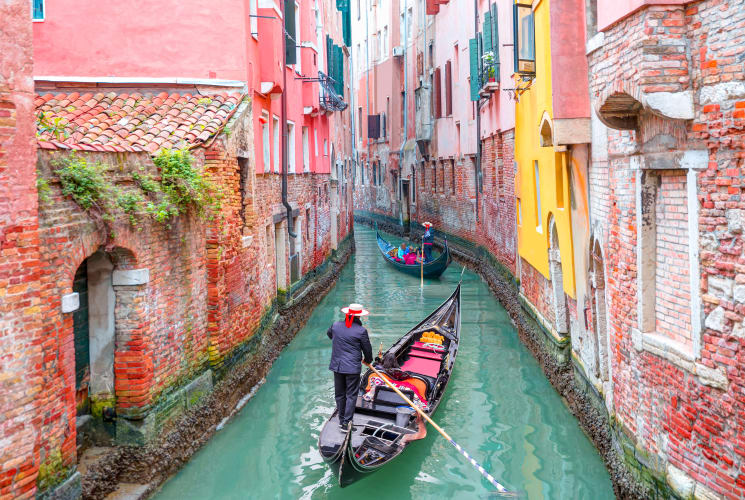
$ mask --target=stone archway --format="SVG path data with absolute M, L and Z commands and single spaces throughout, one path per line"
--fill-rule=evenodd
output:
M 550 238 L 549 255 L 549 277 L 552 289 L 552 298 L 554 313 L 554 327 L 559 334 L 566 334 L 569 332 L 568 323 L 568 312 L 566 298 L 563 288 L 563 274 L 562 269 L 558 235 L 554 217 L 550 216 L 548 224 Z
M 605 277 L 604 262 L 601 245 L 598 240 L 593 240 L 591 244 L 590 266 L 591 294 L 593 321 L 593 331 L 595 339 L 596 369 L 596 374 L 603 384 L 610 380 L 610 362 L 608 348 L 607 315 L 607 306 L 605 294 Z

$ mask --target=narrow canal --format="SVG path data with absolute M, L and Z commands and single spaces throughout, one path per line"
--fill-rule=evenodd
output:
M 331 347 L 325 331 L 332 322 L 341 318 L 340 307 L 356 300 L 372 311 L 365 321 L 376 353 L 381 342 L 388 346 L 448 297 L 456 285 L 462 269 L 454 262 L 440 280 L 426 283 L 422 292 L 418 280 L 394 271 L 378 254 L 374 232 L 361 226 L 355 227 L 357 251 L 343 271 L 337 285 L 319 305 L 306 325 L 275 362 L 264 384 L 242 410 L 179 473 L 169 480 L 155 497 L 159 500 L 177 499 L 318 498 L 397 499 L 490 498 L 490 485 L 430 427 L 427 438 L 412 444 L 401 458 L 386 468 L 342 490 L 317 451 L 318 432 L 334 407 L 332 375 L 327 368 Z M 602 460 L 526 348 L 522 346 L 508 316 L 477 275 L 467 270 L 463 277 L 461 349 L 447 393 L 434 418 L 501 481 L 531 499 L 612 499 L 612 485 Z

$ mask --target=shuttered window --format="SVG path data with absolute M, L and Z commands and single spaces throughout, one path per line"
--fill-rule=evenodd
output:
M 296 53 L 296 32 L 295 9 L 295 3 L 292 1 L 286 1 L 285 4 L 284 14 L 286 46 L 285 50 L 286 64 L 289 65 L 296 64 L 297 60 Z
M 469 57 L 470 79 L 470 101 L 478 101 L 479 99 L 480 80 L 479 71 L 480 66 L 479 59 L 478 42 L 476 38 L 474 38 L 469 40 Z
M 492 27 L 491 31 L 492 41 L 492 51 L 493 51 L 496 63 L 499 64 L 500 59 L 499 56 L 499 41 L 498 18 L 498 8 L 496 3 L 492 3 L 490 8 Z
M 442 117 L 441 89 L 441 73 L 440 68 L 436 68 L 434 74 L 434 86 L 433 90 L 434 94 L 435 111 L 434 115 L 436 119 Z
M 452 66 L 451 61 L 447 61 L 445 67 L 445 80 L 446 102 L 446 116 L 452 116 Z
M 368 139 L 378 139 L 380 136 L 380 115 L 368 115 Z

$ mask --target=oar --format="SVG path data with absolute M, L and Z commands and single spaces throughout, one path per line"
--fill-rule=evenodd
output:
M 410 406 L 422 417 L 428 422 L 447 440 L 480 472 L 482 476 L 486 478 L 497 490 L 501 496 L 517 496 L 516 493 L 509 491 L 502 485 L 477 462 L 458 444 L 437 424 L 425 413 L 418 407 L 394 385 L 373 366 L 363 361 L 364 364 L 372 370 L 393 390 Z
M 421 249 L 420 262 L 420 278 L 421 276 L 420 288 L 423 288 L 423 267 L 424 255 L 423 248 Z

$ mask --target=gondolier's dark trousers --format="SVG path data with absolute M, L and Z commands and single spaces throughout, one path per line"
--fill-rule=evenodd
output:
M 356 401 L 358 394 L 360 379 L 360 373 L 350 374 L 334 372 L 335 399 L 340 423 L 344 424 L 351 421 L 355 410 Z

